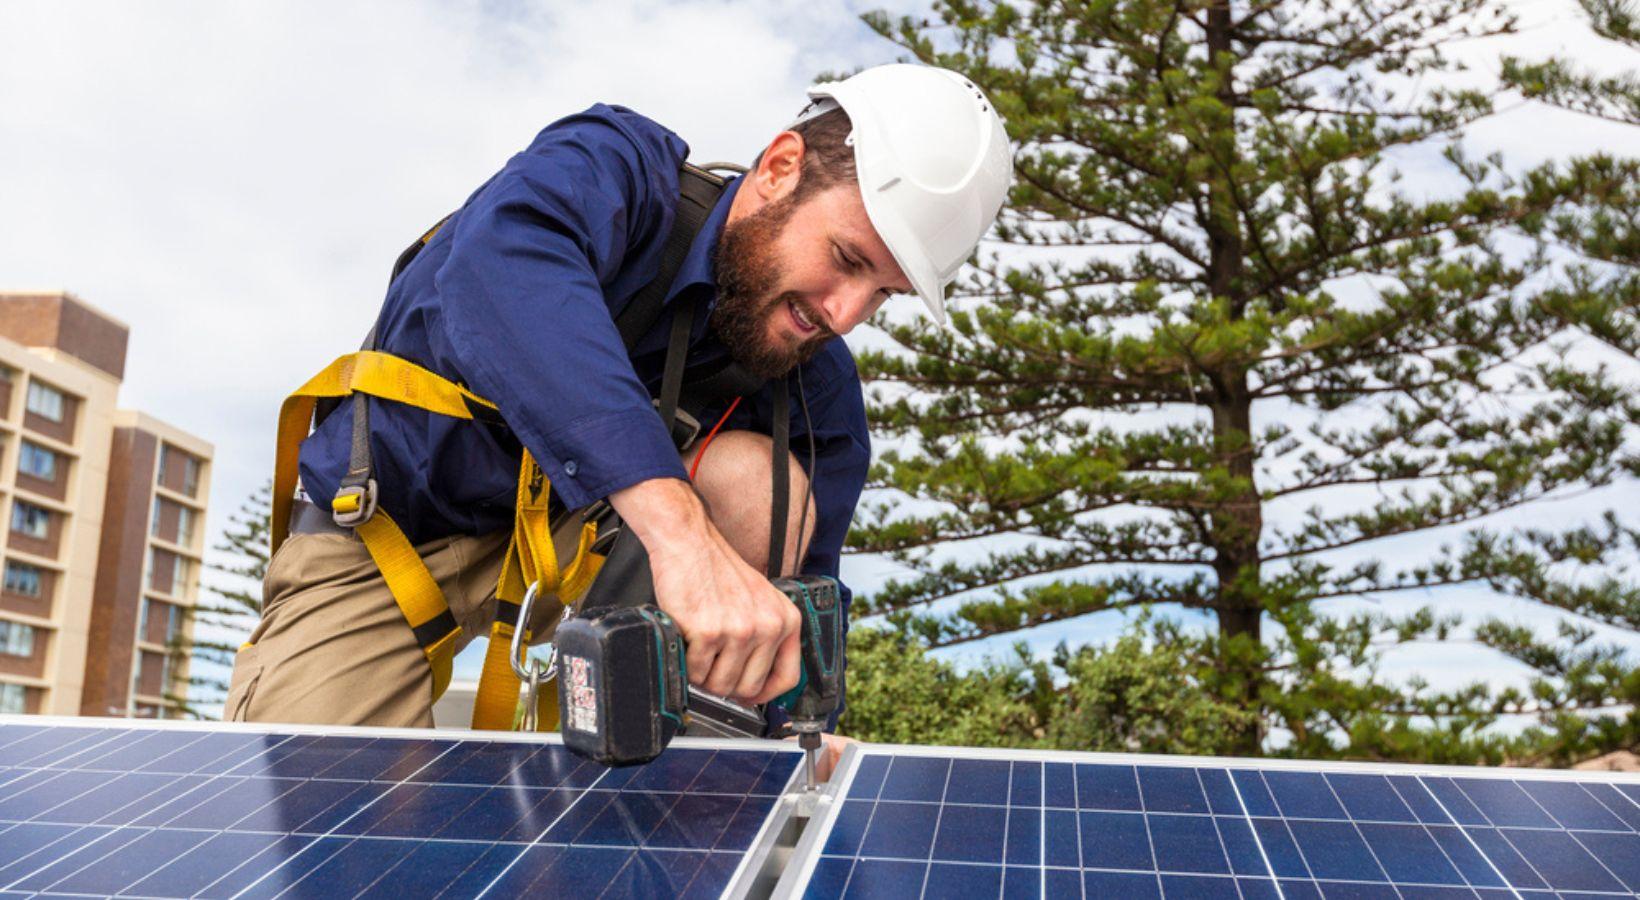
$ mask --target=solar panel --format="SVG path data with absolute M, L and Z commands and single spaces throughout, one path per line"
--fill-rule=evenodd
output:
M 1313 898 L 1513 898 L 1633 897 L 1640 888 L 1640 777 L 1618 774 L 1211 759 L 859 745 L 848 750 L 833 780 L 835 796 L 808 827 L 774 895 L 816 897 L 1141 897 L 1309 900 Z
M 752 857 L 782 815 L 780 800 L 802 758 L 794 745 L 780 742 L 678 739 L 657 761 L 642 767 L 609 770 L 572 755 L 552 736 L 238 726 L 0 717 L 0 894 L 174 897 L 513 896 L 549 890 L 571 896 L 621 895 L 711 898 L 738 889 L 755 874 Z

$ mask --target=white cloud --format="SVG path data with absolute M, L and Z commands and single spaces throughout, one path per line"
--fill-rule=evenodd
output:
M 627 105 L 662 122 L 690 141 L 695 160 L 749 160 L 797 110 L 815 73 L 893 60 L 897 50 L 858 22 L 858 10 L 880 5 L 741 0 L 583 3 L 386 2 L 126 3 L 23 0 L 0 8 L 0 288 L 67 288 L 133 327 L 122 404 L 150 412 L 215 442 L 218 456 L 209 528 L 218 534 L 229 512 L 271 472 L 274 417 L 281 397 L 332 358 L 356 346 L 377 311 L 390 265 L 403 245 L 452 208 L 550 121 L 600 101 Z

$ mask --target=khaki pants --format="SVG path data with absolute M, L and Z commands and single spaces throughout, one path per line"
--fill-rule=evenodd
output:
M 246 646 L 238 652 L 223 716 L 231 721 L 432 727 L 432 678 L 429 664 L 362 541 L 346 533 L 292 534 L 270 561 L 265 580 L 262 618 Z M 510 534 L 504 532 L 477 537 L 460 535 L 428 542 L 417 548 L 461 627 L 458 649 L 477 636 L 487 635 L 495 613 L 495 589 Z

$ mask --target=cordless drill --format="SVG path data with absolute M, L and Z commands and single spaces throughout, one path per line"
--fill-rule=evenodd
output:
M 568 748 L 609 767 L 645 763 L 659 755 L 675 735 L 689 731 L 691 720 L 685 645 L 673 620 L 656 605 L 647 553 L 630 529 L 622 528 L 574 617 L 559 624 L 555 636 L 562 738 Z M 822 743 L 821 734 L 841 695 L 839 658 L 842 645 L 842 611 L 837 582 L 822 575 L 775 579 L 771 582 L 791 599 L 802 617 L 800 679 L 796 687 L 773 702 L 787 711 L 805 756 L 807 785 L 813 789 L 815 757 Z

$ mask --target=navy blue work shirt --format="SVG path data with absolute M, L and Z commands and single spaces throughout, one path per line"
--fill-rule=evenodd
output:
M 377 327 L 377 348 L 437 372 L 496 404 L 513 436 L 532 452 L 562 503 L 576 509 L 646 479 L 688 476 L 651 400 L 659 391 L 670 319 L 666 312 L 628 355 L 613 319 L 656 274 L 679 197 L 679 170 L 689 147 L 673 132 L 628 109 L 600 104 L 550 125 L 471 196 L 390 286 Z M 449 535 L 488 533 L 512 528 L 519 459 L 517 444 L 491 427 L 389 402 L 371 400 L 371 443 L 380 503 L 416 544 Z M 852 356 L 841 339 L 833 339 L 798 372 L 809 412 L 805 418 L 794 378 L 790 402 L 792 449 L 807 470 L 810 434 L 814 442 L 813 489 L 818 519 L 801 571 L 838 577 L 841 547 L 866 477 L 870 448 L 861 387 Z M 698 299 L 688 365 L 724 357 L 727 352 L 706 325 L 717 294 L 712 256 L 739 181 L 726 189 L 686 256 L 665 303 Z M 345 407 L 326 418 L 300 448 L 300 473 L 307 493 L 322 503 L 333 495 L 348 465 L 352 419 Z M 772 432 L 774 382 L 742 401 L 724 428 Z M 702 416 L 708 428 L 725 403 Z

